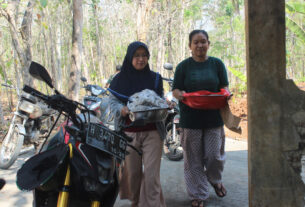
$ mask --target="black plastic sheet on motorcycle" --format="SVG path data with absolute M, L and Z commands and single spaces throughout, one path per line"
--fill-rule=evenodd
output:
M 57 146 L 44 152 L 43 152 L 32 157 L 24 163 L 22 167 L 18 170 L 17 175 L 17 182 L 16 180 L 17 185 L 20 190 L 31 190 L 42 185 L 48 181 L 52 177 L 59 167 L 63 162 L 66 157 L 69 150 L 68 145 L 62 144 L 58 144 Z

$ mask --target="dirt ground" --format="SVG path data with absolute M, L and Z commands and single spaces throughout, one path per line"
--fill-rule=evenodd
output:
M 242 97 L 234 97 L 230 100 L 229 104 L 231 112 L 236 116 L 240 117 L 241 119 L 240 125 L 241 129 L 241 133 L 237 133 L 230 130 L 225 127 L 225 131 L 226 137 L 232 138 L 235 139 L 239 139 L 246 140 L 248 136 L 247 123 L 247 100 L 246 96 Z
M 247 139 L 248 137 L 247 118 L 247 99 L 246 95 L 243 97 L 233 97 L 231 101 L 229 103 L 230 108 L 233 114 L 241 118 L 240 126 L 242 130 L 241 134 L 236 133 L 226 128 L 225 129 L 226 137 L 237 139 Z M 305 82 L 301 82 L 303 83 L 298 83 L 297 85 L 301 90 L 305 91 Z

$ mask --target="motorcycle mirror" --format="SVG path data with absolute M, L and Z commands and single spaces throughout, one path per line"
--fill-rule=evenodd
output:
M 33 61 L 32 60 L 29 70 L 29 72 L 31 76 L 39 80 L 41 80 L 45 82 L 46 84 L 52 88 L 54 88 L 54 86 L 52 84 L 52 80 L 49 74 L 45 68 L 41 65 Z
M 86 82 L 87 82 L 87 79 L 85 77 L 81 77 L 81 81 Z
M 173 65 L 170 63 L 164 63 L 163 67 L 165 68 L 163 69 L 169 70 L 173 70 Z

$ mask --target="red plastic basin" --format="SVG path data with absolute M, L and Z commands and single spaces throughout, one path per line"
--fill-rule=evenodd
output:
M 219 93 L 218 91 L 217 93 L 204 90 L 194 92 L 186 93 L 183 94 L 184 99 L 181 101 L 185 104 L 192 108 L 199 109 L 219 109 L 225 107 L 227 103 L 227 99 L 230 95 L 229 91 L 225 89 L 221 89 Z

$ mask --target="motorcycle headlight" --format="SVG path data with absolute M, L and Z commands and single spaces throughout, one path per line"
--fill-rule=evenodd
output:
M 40 107 L 32 103 L 25 100 L 23 100 L 20 105 L 19 108 L 19 109 L 28 113 L 29 113 L 30 118 L 34 119 L 42 115 L 42 111 Z
M 98 108 L 100 107 L 101 102 L 97 102 L 89 106 L 90 111 L 91 110 L 95 110 L 94 111 Z
M 100 89 L 93 87 L 92 87 L 91 91 L 93 95 L 97 96 L 101 94 L 103 91 L 104 90 L 100 88 Z

